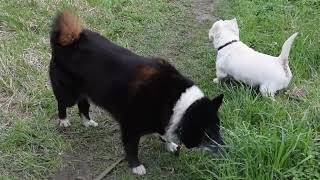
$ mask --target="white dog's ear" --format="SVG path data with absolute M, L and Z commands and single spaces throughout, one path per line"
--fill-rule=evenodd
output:
M 220 20 L 214 23 L 212 28 L 214 33 L 216 33 L 220 31 L 221 31 L 222 26 L 222 22 L 224 21 Z
M 209 34 L 209 40 L 213 41 L 213 37 L 214 38 L 212 33 L 210 31 Z
M 236 18 L 233 18 L 232 21 L 233 22 L 233 26 L 237 29 L 238 29 L 238 23 Z
M 234 33 L 238 36 L 239 36 L 239 29 L 238 25 L 237 20 L 236 18 L 232 18 L 234 19 L 230 19 L 232 20 L 228 22 L 231 22 L 229 26 Z
M 212 25 L 212 26 L 209 32 L 209 39 L 212 40 L 215 38 L 213 37 L 219 35 L 223 28 L 223 21 L 221 20 L 217 21 Z
M 231 20 L 236 24 L 238 24 L 237 21 L 236 17 L 235 17 Z

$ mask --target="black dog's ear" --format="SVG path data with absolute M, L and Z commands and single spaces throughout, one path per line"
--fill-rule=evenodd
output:
M 213 99 L 212 98 L 212 103 L 214 107 L 214 108 L 217 112 L 218 110 L 221 105 L 222 104 L 224 95 L 222 94 L 220 94 L 220 95 L 216 97 Z

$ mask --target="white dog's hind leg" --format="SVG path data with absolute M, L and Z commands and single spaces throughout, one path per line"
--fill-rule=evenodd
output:
M 227 77 L 227 74 L 223 72 L 220 68 L 217 68 L 216 71 L 216 76 L 218 76 L 214 79 L 213 80 L 214 83 L 220 83 L 220 82 L 223 78 Z

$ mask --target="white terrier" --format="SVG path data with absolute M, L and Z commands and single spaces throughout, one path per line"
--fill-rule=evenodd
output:
M 294 39 L 299 33 L 295 33 L 283 44 L 282 51 L 279 57 L 275 57 L 257 52 L 240 41 L 239 36 L 239 30 L 236 18 L 230 20 L 220 20 L 214 23 L 209 32 L 209 39 L 213 41 L 214 48 L 218 50 L 216 65 L 216 77 L 213 82 L 219 83 L 221 80 L 229 75 L 235 79 L 243 82 L 251 86 L 259 86 L 263 96 L 269 96 L 274 100 L 274 94 L 279 90 L 287 87 L 292 77 L 292 74 L 288 65 L 288 56 Z

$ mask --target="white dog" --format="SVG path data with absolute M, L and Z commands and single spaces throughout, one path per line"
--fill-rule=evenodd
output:
M 294 34 L 283 44 L 282 51 L 279 57 L 275 57 L 257 52 L 240 41 L 237 21 L 235 18 L 231 20 L 220 20 L 214 23 L 209 32 L 209 39 L 213 41 L 214 48 L 218 50 L 216 65 L 216 77 L 213 82 L 219 83 L 221 80 L 229 75 L 236 79 L 245 83 L 251 86 L 260 86 L 260 92 L 265 96 L 269 96 L 274 100 L 274 94 L 279 90 L 287 87 L 292 77 L 292 74 L 288 65 L 288 56 L 294 39 L 299 33 Z

